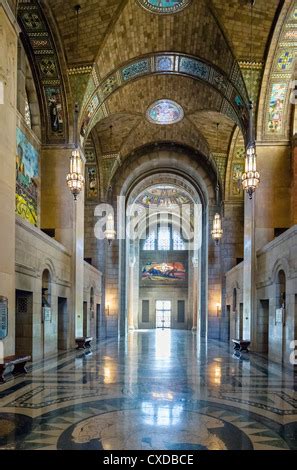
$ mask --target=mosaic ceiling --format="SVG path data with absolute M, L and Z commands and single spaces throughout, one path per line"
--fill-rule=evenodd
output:
M 138 0 L 138 3 L 146 9 L 151 12 L 161 14 L 170 14 L 175 13 L 180 11 L 184 8 L 189 4 L 191 0 Z
M 279 18 L 282 23 L 276 33 L 280 40 L 271 59 L 272 66 L 265 100 L 265 119 L 261 124 L 266 138 L 285 139 L 286 120 L 282 117 L 287 109 L 290 93 L 289 84 L 296 52 L 296 27 L 297 23 L 295 2 L 257 0 L 254 9 L 254 29 L 253 62 L 250 61 L 250 44 L 246 39 L 250 34 L 250 11 L 249 0 L 148 0 L 80 0 L 81 10 L 79 14 L 79 41 L 77 46 L 76 19 L 73 0 L 50 0 L 43 2 L 32 0 L 20 0 L 18 13 L 19 21 L 35 60 L 35 69 L 41 84 L 42 98 L 47 115 L 46 136 L 47 143 L 66 142 L 68 129 L 67 116 L 75 98 L 79 101 L 81 109 L 80 124 L 82 145 L 91 133 L 96 141 L 95 152 L 100 165 L 104 163 L 108 174 L 138 147 L 148 143 L 169 141 L 189 145 L 214 158 L 223 180 L 227 170 L 230 145 L 235 127 L 239 127 L 244 135 L 247 123 L 248 87 L 256 103 L 258 98 L 270 39 Z M 89 162 L 90 199 L 96 196 L 104 178 L 106 188 L 110 179 L 94 172 L 96 163 Z M 219 149 L 215 144 L 213 129 L 219 120 L 222 130 Z M 162 103 L 165 98 L 176 102 L 175 106 Z M 114 137 L 109 139 L 109 125 L 114 127 Z M 65 56 L 65 70 L 62 62 L 62 48 Z M 16 2 L 10 0 L 13 8 Z M 234 159 L 236 165 L 242 163 Z
M 146 115 L 148 120 L 154 124 L 163 125 L 167 125 L 174 124 L 182 120 L 184 116 L 184 112 L 181 106 L 175 102 L 171 100 L 166 99 L 162 99 L 152 104 L 147 111 Z
M 160 185 L 154 187 L 148 188 L 140 197 L 136 202 L 142 205 L 146 208 L 152 205 L 160 207 L 167 207 L 186 204 L 191 204 L 192 202 L 187 193 L 176 187 L 171 185 Z

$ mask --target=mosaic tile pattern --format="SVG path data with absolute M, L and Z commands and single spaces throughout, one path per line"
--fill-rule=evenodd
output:
M 40 450 L 73 449 L 79 450 L 88 449 L 150 449 L 178 450 L 225 449 L 286 450 L 297 448 L 297 403 L 296 398 L 297 376 L 262 357 L 252 354 L 242 357 L 233 356 L 232 347 L 214 340 L 197 342 L 192 332 L 151 330 L 130 333 L 126 341 L 112 339 L 103 341 L 87 353 L 74 350 L 35 364 L 29 368 L 29 374 L 25 377 L 15 378 L 0 386 L 0 449 Z
M 65 124 L 66 117 L 65 113 L 64 94 L 64 88 L 57 53 L 53 39 L 39 4 L 36 0 L 20 0 L 18 6 L 18 21 L 23 32 L 27 37 L 29 46 L 32 51 L 32 55 L 35 61 L 38 77 L 41 84 L 47 109 L 47 141 L 51 143 L 61 142 L 65 142 L 66 137 Z M 58 119 L 54 118 L 58 115 Z
M 164 100 L 159 100 L 151 105 L 147 111 L 147 119 L 151 122 L 155 124 L 162 125 L 167 125 L 174 124 L 182 120 L 184 116 L 184 112 L 181 106 L 177 103 L 171 100 L 163 99 Z
M 263 134 L 269 139 L 279 140 L 289 139 L 289 126 L 285 125 L 290 118 L 290 114 L 289 110 L 291 105 L 289 95 L 293 91 L 290 87 L 294 61 L 297 56 L 297 44 L 296 40 L 297 18 L 295 14 L 297 10 L 297 1 L 294 0 L 288 13 L 281 30 L 279 42 L 274 55 L 273 63 L 267 88 L 266 105 L 265 111 L 266 113 L 266 119 L 263 125 Z
M 90 107 L 93 98 L 89 98 L 84 106 L 82 113 L 82 122 L 81 133 L 82 137 L 87 136 L 93 124 L 99 122 L 98 116 L 101 112 L 102 103 L 108 99 L 111 94 L 130 81 L 145 76 L 155 73 L 162 74 L 181 74 L 208 83 L 218 91 L 222 95 L 226 97 L 221 112 L 225 113 L 244 130 L 247 124 L 247 106 L 248 100 L 244 81 L 239 67 L 234 67 L 232 74 L 229 78 L 200 59 L 193 58 L 180 54 L 155 54 L 144 58 L 135 60 L 107 77 L 94 89 L 93 94 L 101 97 L 97 106 Z M 94 84 L 93 78 L 91 81 Z
M 153 13 L 162 14 L 171 14 L 176 13 L 180 11 L 186 7 L 192 0 L 138 0 L 138 3 L 147 10 Z

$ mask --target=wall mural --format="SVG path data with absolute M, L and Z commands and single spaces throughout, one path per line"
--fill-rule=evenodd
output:
M 51 131 L 55 133 L 63 133 L 63 114 L 62 99 L 61 95 L 60 88 L 56 87 L 49 87 L 45 89 L 47 99 L 50 121 Z
M 164 262 L 160 263 L 152 262 L 147 262 L 142 271 L 142 281 L 152 281 L 156 283 L 160 282 L 163 283 L 173 283 L 181 281 L 186 282 L 186 270 L 184 264 L 181 262 Z
M 87 196 L 86 194 L 87 199 L 96 199 L 98 196 L 98 180 L 97 167 L 89 166 L 86 168 L 87 176 L 87 181 L 86 188 Z
M 24 133 L 17 127 L 17 144 L 16 167 L 16 212 L 19 216 L 33 225 L 37 226 L 38 216 L 38 194 L 36 180 L 39 176 L 39 154 L 37 151 L 28 140 Z
M 269 110 L 268 131 L 277 133 L 280 132 L 282 128 L 282 123 L 284 106 L 284 102 L 286 97 L 287 85 L 284 83 L 273 83 L 272 87 L 269 105 Z
M 289 139 L 290 126 L 286 126 L 286 122 L 290 119 L 290 109 L 292 100 L 290 98 L 293 89 L 292 86 L 293 82 L 292 78 L 294 67 L 294 63 L 297 56 L 297 17 L 295 13 L 297 10 L 297 0 L 291 2 L 291 6 L 288 10 L 287 15 L 283 24 L 280 32 L 277 32 L 279 38 L 275 52 L 269 76 L 271 81 L 266 87 L 267 91 L 266 104 L 266 118 L 264 122 L 263 133 L 268 140 L 278 140 Z

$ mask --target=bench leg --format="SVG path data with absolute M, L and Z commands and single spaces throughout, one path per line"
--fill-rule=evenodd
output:
M 0 383 L 4 383 L 6 382 L 4 377 L 4 373 L 6 368 L 2 365 L 0 365 Z
M 23 374 L 27 374 L 27 370 L 25 366 L 26 366 L 26 362 L 24 362 L 15 365 L 13 370 L 12 373 L 14 375 Z
M 240 345 L 236 343 L 234 345 L 234 350 L 240 350 Z
M 87 348 L 91 348 L 91 342 L 89 341 L 85 343 L 85 347 Z

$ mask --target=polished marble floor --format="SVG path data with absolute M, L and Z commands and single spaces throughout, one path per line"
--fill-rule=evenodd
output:
M 233 449 L 278 450 L 297 449 L 297 376 L 262 357 L 252 354 L 234 357 L 230 346 L 213 340 L 197 342 L 196 335 L 191 332 L 164 330 L 131 332 L 126 340 L 109 339 L 94 346 L 91 352 L 74 351 L 61 354 L 30 366 L 28 376 L 8 380 L 6 384 L 0 385 L 0 449 L 49 449 L 162 450 L 229 450 Z

